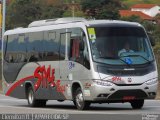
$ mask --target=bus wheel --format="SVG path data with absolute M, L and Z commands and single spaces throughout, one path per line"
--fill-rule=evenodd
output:
M 74 99 L 75 103 L 73 104 L 75 104 L 78 110 L 83 110 L 89 108 L 90 104 L 90 102 L 84 100 L 83 94 L 81 90 L 81 88 L 78 88 L 76 91 L 74 98 L 75 100 Z
M 46 100 L 37 100 L 35 97 L 34 91 L 33 91 L 32 87 L 29 87 L 28 90 L 27 98 L 28 100 L 28 105 L 32 107 L 41 107 L 46 105 Z
M 141 100 L 134 100 L 130 102 L 133 109 L 141 109 L 142 108 L 144 104 L 144 100 L 143 99 Z

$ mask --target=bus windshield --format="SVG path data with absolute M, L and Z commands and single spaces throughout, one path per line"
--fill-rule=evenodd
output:
M 141 27 L 119 27 L 113 26 L 115 27 L 92 27 L 88 28 L 88 32 L 90 40 L 91 49 L 92 55 L 94 61 L 97 62 L 114 65 L 122 65 L 127 64 L 131 65 L 144 64 L 148 63 L 154 60 L 153 54 L 149 42 L 148 38 L 143 28 Z

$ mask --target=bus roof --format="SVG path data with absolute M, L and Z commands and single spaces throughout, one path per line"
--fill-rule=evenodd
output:
M 116 20 L 85 20 L 87 19 L 76 17 L 78 18 L 67 18 L 51 19 L 45 20 L 35 21 L 29 24 L 28 28 L 23 28 L 21 27 L 6 31 L 4 35 L 18 34 L 25 33 L 34 32 L 49 30 L 53 30 L 53 28 L 54 26 L 54 29 L 58 29 L 69 28 L 75 27 L 96 26 L 105 26 L 103 25 L 112 26 L 119 26 L 117 25 L 124 26 L 141 26 L 140 24 L 135 22 L 131 22 Z

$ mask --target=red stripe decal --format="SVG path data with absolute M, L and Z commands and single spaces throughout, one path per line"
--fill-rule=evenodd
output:
M 24 78 L 18 81 L 14 84 L 13 83 L 12 87 L 10 87 L 8 91 L 7 91 L 5 95 L 8 96 L 12 93 L 15 88 L 24 82 L 29 79 L 31 79 L 36 78 L 34 76 L 31 76 Z

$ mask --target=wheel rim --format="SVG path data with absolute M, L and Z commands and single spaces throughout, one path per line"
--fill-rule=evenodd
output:
M 84 101 L 83 96 L 84 95 L 80 92 L 76 97 L 76 102 L 79 107 L 81 107 Z
M 34 97 L 33 99 L 33 93 L 34 92 L 30 91 L 28 97 L 29 103 L 32 104 L 33 102 Z

